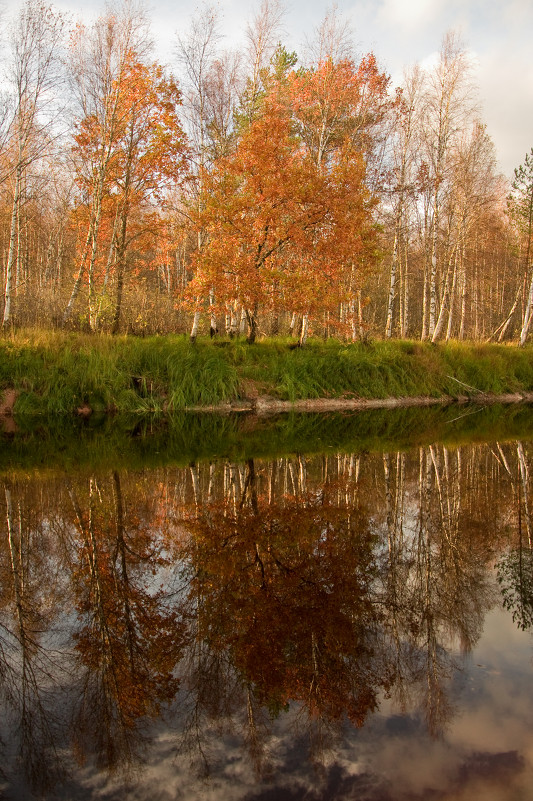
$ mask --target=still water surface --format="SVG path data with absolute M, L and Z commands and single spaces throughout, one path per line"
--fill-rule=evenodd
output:
M 533 799 L 533 548 L 533 442 L 529 433 L 506 438 L 494 421 L 495 439 L 471 430 L 444 444 L 428 430 L 409 446 L 368 449 L 352 435 L 348 449 L 332 445 L 327 423 L 314 423 L 315 447 L 282 449 L 277 432 L 274 452 L 265 456 L 265 431 L 250 418 L 238 425 L 257 445 L 214 449 L 205 457 L 193 459 L 183 440 L 172 456 L 165 448 L 171 433 L 141 439 L 147 468 L 114 452 L 98 460 L 110 432 L 96 442 L 92 467 L 80 449 L 96 437 L 85 432 L 69 452 L 64 440 L 56 446 L 57 458 L 39 456 L 27 433 L 3 438 L 0 480 L 0 799 L 192 799 L 408 801 L 466 799 L 513 801 Z

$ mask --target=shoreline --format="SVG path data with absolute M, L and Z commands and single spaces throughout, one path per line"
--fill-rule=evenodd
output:
M 462 406 L 469 404 L 480 406 L 500 404 L 526 404 L 533 403 L 533 392 L 520 392 L 496 394 L 479 391 L 474 395 L 444 396 L 435 397 L 427 396 L 413 396 L 378 398 L 318 398 L 290 400 L 282 400 L 266 394 L 255 397 L 214 404 L 188 405 L 178 412 L 199 413 L 207 413 L 224 415 L 244 413 L 252 413 L 261 418 L 289 412 L 307 412 L 314 413 L 340 411 L 362 411 L 376 409 L 393 409 L 400 408 L 457 405 Z M 0 393 L 0 419 L 7 419 L 16 417 L 14 406 L 19 394 L 11 388 Z M 96 411 L 87 403 L 72 410 L 72 414 L 82 417 L 89 417 Z M 173 415 L 179 410 L 169 411 L 163 407 L 162 415 Z M 121 413 L 115 409 L 110 409 L 105 413 L 112 416 Z M 154 411 L 137 412 L 140 415 L 157 413 Z
M 359 410 L 397 408 L 475 404 L 481 406 L 486 405 L 524 403 L 533 403 L 533 392 L 494 394 L 480 392 L 473 396 L 462 395 L 455 397 L 450 396 L 432 397 L 426 396 L 375 398 L 325 398 L 303 399 L 292 401 L 278 399 L 267 395 L 225 403 L 187 406 L 183 411 L 196 413 L 205 412 L 224 414 L 243 413 L 254 413 L 261 417 L 294 411 L 303 412 L 354 411 Z

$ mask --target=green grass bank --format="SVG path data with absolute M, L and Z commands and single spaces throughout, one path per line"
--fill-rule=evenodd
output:
M 199 341 L 193 345 L 183 336 L 136 338 L 31 331 L 0 339 L 0 392 L 5 400 L 12 397 L 14 414 L 71 414 L 80 409 L 134 413 L 175 412 L 191 408 L 244 403 L 267 397 L 279 401 L 317 400 L 334 398 L 369 399 L 439 397 L 481 399 L 487 395 L 533 392 L 533 346 L 520 349 L 513 346 L 464 343 L 431 344 L 412 341 L 377 341 L 371 344 L 312 341 L 303 349 L 291 347 L 289 340 L 267 340 L 251 346 L 242 341 Z

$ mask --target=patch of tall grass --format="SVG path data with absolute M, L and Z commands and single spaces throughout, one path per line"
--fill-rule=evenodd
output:
M 533 348 L 455 343 L 440 345 L 410 341 L 395 341 L 347 344 L 336 340 L 323 341 L 311 340 L 305 348 L 295 348 L 288 340 L 272 339 L 249 346 L 242 341 L 221 341 L 199 340 L 194 346 L 183 336 L 137 338 L 121 336 L 69 334 L 58 332 L 22 331 L 0 341 L 0 390 L 13 387 L 19 394 L 15 409 L 18 413 L 66 414 L 86 405 L 96 412 L 112 410 L 130 413 L 175 412 L 194 406 L 207 406 L 259 394 L 290 400 L 336 397 L 372 398 L 426 396 L 476 397 L 480 393 L 502 393 L 533 390 Z

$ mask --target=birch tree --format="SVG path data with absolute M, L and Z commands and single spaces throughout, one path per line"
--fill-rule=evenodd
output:
M 391 338 L 393 330 L 394 307 L 397 296 L 397 291 L 400 251 L 406 220 L 406 205 L 409 197 L 412 193 L 415 180 L 413 173 L 416 167 L 416 153 L 419 142 L 418 133 L 421 123 L 421 97 L 423 89 L 423 72 L 418 68 L 405 72 L 400 104 L 398 108 L 393 152 L 394 162 L 393 171 L 395 178 L 392 188 L 394 216 L 394 228 L 385 332 L 386 338 Z M 402 320 L 402 330 L 405 331 L 406 321 Z
M 464 330 L 465 298 L 467 280 L 465 262 L 467 243 L 479 223 L 485 209 L 491 205 L 496 205 L 498 182 L 495 169 L 494 147 L 483 126 L 479 121 L 475 121 L 470 131 L 464 133 L 459 137 L 451 158 L 450 190 L 448 204 L 451 228 L 438 312 L 433 335 L 434 342 L 442 335 L 447 318 L 446 340 L 450 338 L 454 320 L 454 304 L 458 290 L 461 298 L 461 330 Z
M 511 213 L 523 241 L 523 283 L 522 290 L 525 301 L 523 307 L 522 322 L 519 341 L 520 346 L 525 345 L 533 318 L 533 275 L 532 252 L 533 224 L 533 147 L 525 158 L 524 163 L 515 169 L 510 202 Z
M 428 251 L 428 272 L 429 306 L 428 335 L 433 341 L 437 317 L 438 291 L 437 284 L 439 249 L 439 233 L 444 192 L 449 174 L 450 164 L 450 155 L 457 135 L 464 127 L 474 112 L 473 89 L 470 76 L 471 66 L 467 51 L 455 32 L 451 31 L 445 35 L 442 45 L 437 66 L 428 74 L 428 89 L 426 97 L 426 110 L 424 122 L 425 150 L 431 178 L 431 236 Z
M 6 261 L 4 292 L 4 305 L 2 322 L 5 327 L 11 320 L 14 274 L 18 253 L 18 236 L 24 183 L 28 168 L 50 151 L 52 144 L 56 93 L 60 76 L 59 54 L 63 35 L 63 20 L 52 8 L 36 0 L 27 0 L 20 11 L 11 33 L 11 58 L 8 73 L 8 79 L 12 89 L 12 116 L 9 128 L 8 147 L 9 178 L 12 185 L 12 197 L 8 249 Z

